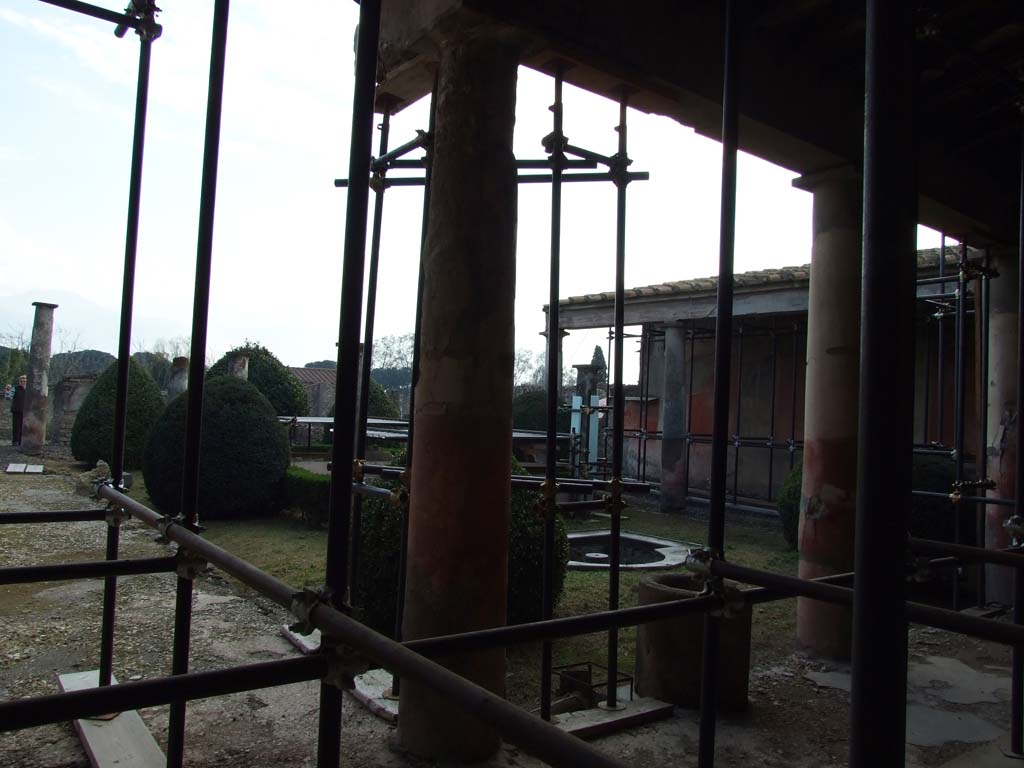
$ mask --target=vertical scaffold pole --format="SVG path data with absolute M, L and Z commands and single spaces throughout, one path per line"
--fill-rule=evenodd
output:
M 727 0 L 725 5 L 722 119 L 722 164 L 719 265 L 716 305 L 715 356 L 711 466 L 711 481 L 707 543 L 712 558 L 724 558 L 725 504 L 729 430 L 733 309 L 733 288 L 738 140 L 737 0 Z M 708 613 L 704 622 L 698 758 L 698 768 L 711 768 L 714 764 L 719 677 L 720 635 L 720 619 Z
M 937 383 L 935 399 L 937 407 L 937 442 L 941 445 L 946 445 L 944 432 L 945 422 L 945 387 L 944 356 L 945 337 L 943 317 L 943 313 L 939 310 L 937 320 Z M 946 235 L 943 231 L 940 236 L 938 275 L 943 278 L 945 274 Z M 940 293 L 945 293 L 946 282 L 939 282 Z
M 987 455 L 988 431 L 989 322 L 990 254 L 986 248 L 984 258 L 983 269 L 977 283 L 976 323 L 979 354 L 977 386 L 977 394 L 979 406 L 979 423 L 977 449 L 977 476 L 980 481 L 988 481 L 988 459 Z M 987 604 L 985 564 L 979 564 L 976 570 L 977 576 L 976 606 L 981 609 Z M 976 533 L 975 546 L 984 548 L 985 536 L 986 506 L 979 503 L 976 507 Z M 981 493 L 985 493 L 983 485 Z
M 559 313 L 562 176 L 565 160 L 564 149 L 566 141 L 563 132 L 563 72 L 560 64 L 554 74 L 554 101 L 551 107 L 553 128 L 547 148 L 552 175 L 551 186 L 550 264 L 549 273 L 549 297 L 546 350 L 546 438 L 545 477 L 543 497 L 544 519 L 544 533 L 542 563 L 542 617 L 545 621 L 553 616 L 555 526 L 557 511 L 557 415 L 559 387 L 561 375 L 559 355 L 560 337 Z M 542 645 L 541 694 L 541 717 L 547 721 L 551 719 L 552 673 L 552 642 L 546 639 Z
M 862 312 L 855 566 L 856 573 L 852 637 L 852 675 L 849 765 L 853 768 L 903 765 L 905 748 L 907 645 L 906 586 L 906 534 L 911 495 L 914 384 L 913 380 L 917 197 L 916 178 L 917 148 L 914 135 L 913 62 L 914 23 L 911 4 L 868 0 L 866 16 Z
M 114 421 L 114 440 L 111 467 L 112 479 L 116 488 L 124 489 L 124 458 L 126 439 L 129 373 L 133 304 L 140 211 L 141 190 L 152 42 L 159 34 L 159 27 L 155 25 L 151 12 L 146 20 L 150 23 L 139 31 L 140 45 L 126 235 L 118 351 L 117 382 Z M 112 675 L 117 583 L 116 577 L 106 577 L 104 581 L 98 686 L 110 686 Z M 107 560 L 118 560 L 120 517 L 114 516 L 108 521 L 105 556 Z
M 778 336 L 776 328 L 776 318 L 772 317 L 770 333 L 771 343 L 770 389 L 769 434 L 768 438 L 769 448 L 767 498 L 769 502 L 773 501 L 775 441 L 776 419 L 777 375 L 778 347 Z
M 742 321 L 738 323 L 737 336 L 736 396 L 733 475 L 733 486 L 732 490 L 733 504 L 738 503 L 738 488 L 740 461 L 740 450 L 742 443 L 742 410 L 744 347 L 744 329 Z
M 387 169 L 382 169 L 375 174 L 370 184 L 375 193 L 375 200 L 371 232 L 370 259 L 367 278 L 367 290 L 362 357 L 361 361 L 355 457 L 357 462 L 364 461 L 366 449 L 368 413 L 378 275 L 384 199 L 386 188 L 384 181 Z M 349 592 L 355 591 L 359 567 L 362 509 L 363 497 L 359 494 L 353 499 L 349 569 Z M 378 157 L 387 153 L 390 124 L 390 103 L 384 103 L 378 150 Z
M 624 284 L 626 237 L 626 196 L 628 183 L 627 126 L 627 113 L 628 99 L 624 89 L 620 102 L 618 137 L 618 149 L 612 171 L 617 193 L 614 317 L 614 357 L 613 364 L 615 383 L 612 412 L 614 418 L 612 441 L 612 480 L 607 503 L 611 519 L 609 584 L 609 610 L 618 610 L 619 604 L 621 514 L 624 505 L 622 479 L 623 471 L 625 402 L 623 373 L 624 321 Z M 607 690 L 605 706 L 610 709 L 621 707 L 617 697 L 618 681 L 618 628 L 613 628 L 608 632 Z
M 967 243 L 962 237 L 959 249 L 959 257 L 955 309 L 956 369 L 954 373 L 955 380 L 954 423 L 955 486 L 958 490 L 964 479 L 965 460 L 966 362 L 967 339 L 966 335 Z M 960 610 L 960 567 L 952 568 L 952 610 Z M 962 538 L 961 523 L 961 504 L 953 502 L 952 506 L 954 539 L 954 543 L 959 544 Z
M 1019 214 L 1018 263 L 1018 322 L 1016 428 L 1017 453 L 1016 460 L 1016 488 L 1014 496 L 1014 516 L 1020 519 L 1024 514 L 1024 452 L 1024 419 L 1020 418 L 1024 411 L 1024 120 L 1022 120 L 1021 140 Z M 1011 687 L 1011 728 L 1010 751 L 1015 756 L 1024 755 L 1024 647 L 1014 646 L 1012 652 Z M 1013 599 L 1013 620 L 1015 624 L 1024 624 L 1024 569 L 1018 567 L 1014 572 Z
M 380 0 L 362 0 L 360 6 L 355 68 L 349 163 L 349 182 L 347 198 L 338 343 L 337 374 L 326 566 L 326 587 L 332 607 L 347 612 L 349 527 L 352 504 L 351 488 L 354 456 L 357 407 L 355 395 L 358 381 L 359 339 L 361 327 L 370 163 L 372 148 L 376 70 L 380 17 Z M 340 745 L 342 690 L 324 681 L 320 687 L 317 765 L 321 768 L 337 768 L 340 763 Z M 321 643 L 323 652 L 333 652 L 326 636 Z
M 189 372 L 181 504 L 181 514 L 185 526 L 194 531 L 198 530 L 200 445 L 208 322 L 217 177 L 229 9 L 229 0 L 216 0 L 214 10 L 202 174 Z M 172 660 L 172 674 L 182 674 L 188 672 L 191 619 L 192 579 L 180 575 L 177 579 Z M 184 758 L 185 700 L 178 700 L 170 704 L 167 764 L 169 768 L 180 768 Z

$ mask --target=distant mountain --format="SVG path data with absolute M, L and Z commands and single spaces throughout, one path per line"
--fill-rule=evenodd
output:
M 306 363 L 303 367 L 307 368 L 326 369 L 336 369 L 336 361 L 332 360 L 320 360 L 322 361 L 317 361 Z
M 48 377 L 51 384 L 56 384 L 67 376 L 100 373 L 117 360 L 112 354 L 98 350 L 91 349 L 65 353 L 55 353 L 51 358 Z

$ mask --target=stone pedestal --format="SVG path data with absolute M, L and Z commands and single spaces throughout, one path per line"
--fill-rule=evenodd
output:
M 862 240 L 862 197 L 860 180 L 851 170 L 841 169 L 799 178 L 793 186 L 813 192 L 813 241 L 809 291 L 803 465 L 799 538 L 799 576 L 808 579 L 853 570 L 858 451 L 860 303 Z M 800 597 L 797 604 L 797 635 L 803 645 L 822 656 L 849 659 L 852 618 L 850 609 Z
M 167 397 L 168 401 L 173 399 L 188 389 L 188 375 L 189 357 L 178 356 L 173 359 L 171 367 L 171 372 L 167 387 Z
M 246 381 L 248 380 L 249 357 L 244 354 L 236 354 L 229 359 L 227 363 L 228 375 Z
M 1018 447 L 1016 437 L 1017 418 L 1017 350 L 1019 327 L 1017 287 L 1018 267 L 1014 254 L 1007 252 L 993 252 L 993 265 L 1000 277 L 990 281 L 990 304 L 987 447 L 988 475 L 997 485 L 988 495 L 1012 500 L 1017 492 L 1016 461 Z M 986 505 L 985 548 L 1003 548 L 1010 545 L 1010 538 L 1003 527 L 1004 521 L 1013 514 L 1012 506 Z M 1010 569 L 986 565 L 986 600 L 1011 605 L 1013 600 L 1013 578 Z
M 700 705 L 703 651 L 704 614 L 692 614 L 641 625 L 637 631 L 636 656 L 636 690 L 641 696 L 650 697 L 686 708 L 698 709 Z M 752 608 L 748 604 L 739 612 L 721 620 L 718 699 L 720 711 L 744 710 L 748 704 Z M 699 596 L 703 586 L 699 578 L 686 574 L 667 574 L 643 579 L 639 584 L 638 605 L 645 605 Z M 739 585 L 727 581 L 726 590 L 737 590 Z
M 48 370 L 51 354 L 54 309 L 59 305 L 41 302 L 34 302 L 35 312 L 32 334 L 21 446 L 22 453 L 39 453 L 46 441 L 46 426 L 48 407 Z
M 415 429 L 403 636 L 408 640 L 503 625 L 506 619 L 514 336 L 514 309 L 517 183 L 512 146 L 518 58 L 516 47 L 498 33 L 478 28 L 466 35 L 442 41 L 428 232 L 424 255 L 424 286 L 420 373 L 415 400 Z M 411 679 L 401 685 L 399 738 L 403 748 L 433 759 L 471 761 L 487 758 L 500 744 L 497 732 Z M 501 695 L 505 689 L 505 657 L 503 649 L 437 659 L 454 671 Z

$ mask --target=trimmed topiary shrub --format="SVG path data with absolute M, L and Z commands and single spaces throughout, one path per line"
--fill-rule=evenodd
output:
M 280 361 L 270 350 L 258 344 L 249 342 L 228 352 L 207 371 L 207 378 L 212 378 L 228 375 L 228 364 L 231 358 L 241 353 L 248 357 L 248 381 L 266 397 L 274 408 L 277 415 L 288 416 L 301 416 L 308 415 L 309 409 L 308 395 L 300 382 Z
M 401 510 L 386 499 L 364 498 L 361 525 L 359 567 L 353 590 L 355 614 L 360 621 L 388 636 L 393 636 L 396 612 L 402 525 Z M 508 623 L 515 624 L 540 619 L 542 594 L 543 519 L 534 509 L 535 493 L 522 490 L 512 490 L 509 538 L 509 570 Z M 556 605 L 562 594 L 569 555 L 568 538 L 562 516 L 556 516 L 554 595 Z M 379 485 L 395 490 L 399 485 L 392 481 L 380 481 Z M 512 471 L 518 475 L 524 472 L 513 459 Z M 404 466 L 403 456 L 395 460 L 395 465 Z
M 512 410 L 513 428 L 527 430 L 547 430 L 547 399 L 546 392 L 541 389 L 524 391 L 514 397 L 512 403 Z M 567 410 L 559 410 L 556 420 L 556 424 L 558 432 L 568 432 L 570 427 L 571 415 Z
M 283 478 L 289 462 L 289 450 L 285 426 L 279 422 L 273 407 L 254 385 L 233 377 L 223 376 L 209 379 L 205 386 L 200 450 L 201 466 L 199 481 L 199 518 L 217 519 L 258 516 L 278 512 Z M 168 515 L 176 515 L 180 512 L 187 392 L 171 402 L 152 429 L 143 454 L 143 472 L 149 496 L 159 510 Z
M 77 413 L 72 429 L 70 443 L 72 454 L 78 460 L 93 465 L 100 459 L 112 465 L 118 364 L 114 362 L 96 380 Z M 147 434 L 164 409 L 163 398 L 159 389 L 147 371 L 132 358 L 129 362 L 129 379 L 125 453 L 124 460 L 126 470 L 140 466 Z
M 798 538 L 802 480 L 802 465 L 797 463 L 784 482 L 776 500 L 784 538 L 787 544 L 795 550 L 798 546 Z

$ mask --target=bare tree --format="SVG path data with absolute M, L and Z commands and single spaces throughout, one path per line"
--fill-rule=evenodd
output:
M 390 335 L 374 340 L 372 355 L 372 369 L 399 369 L 412 367 L 413 347 L 413 333 L 398 335 Z

